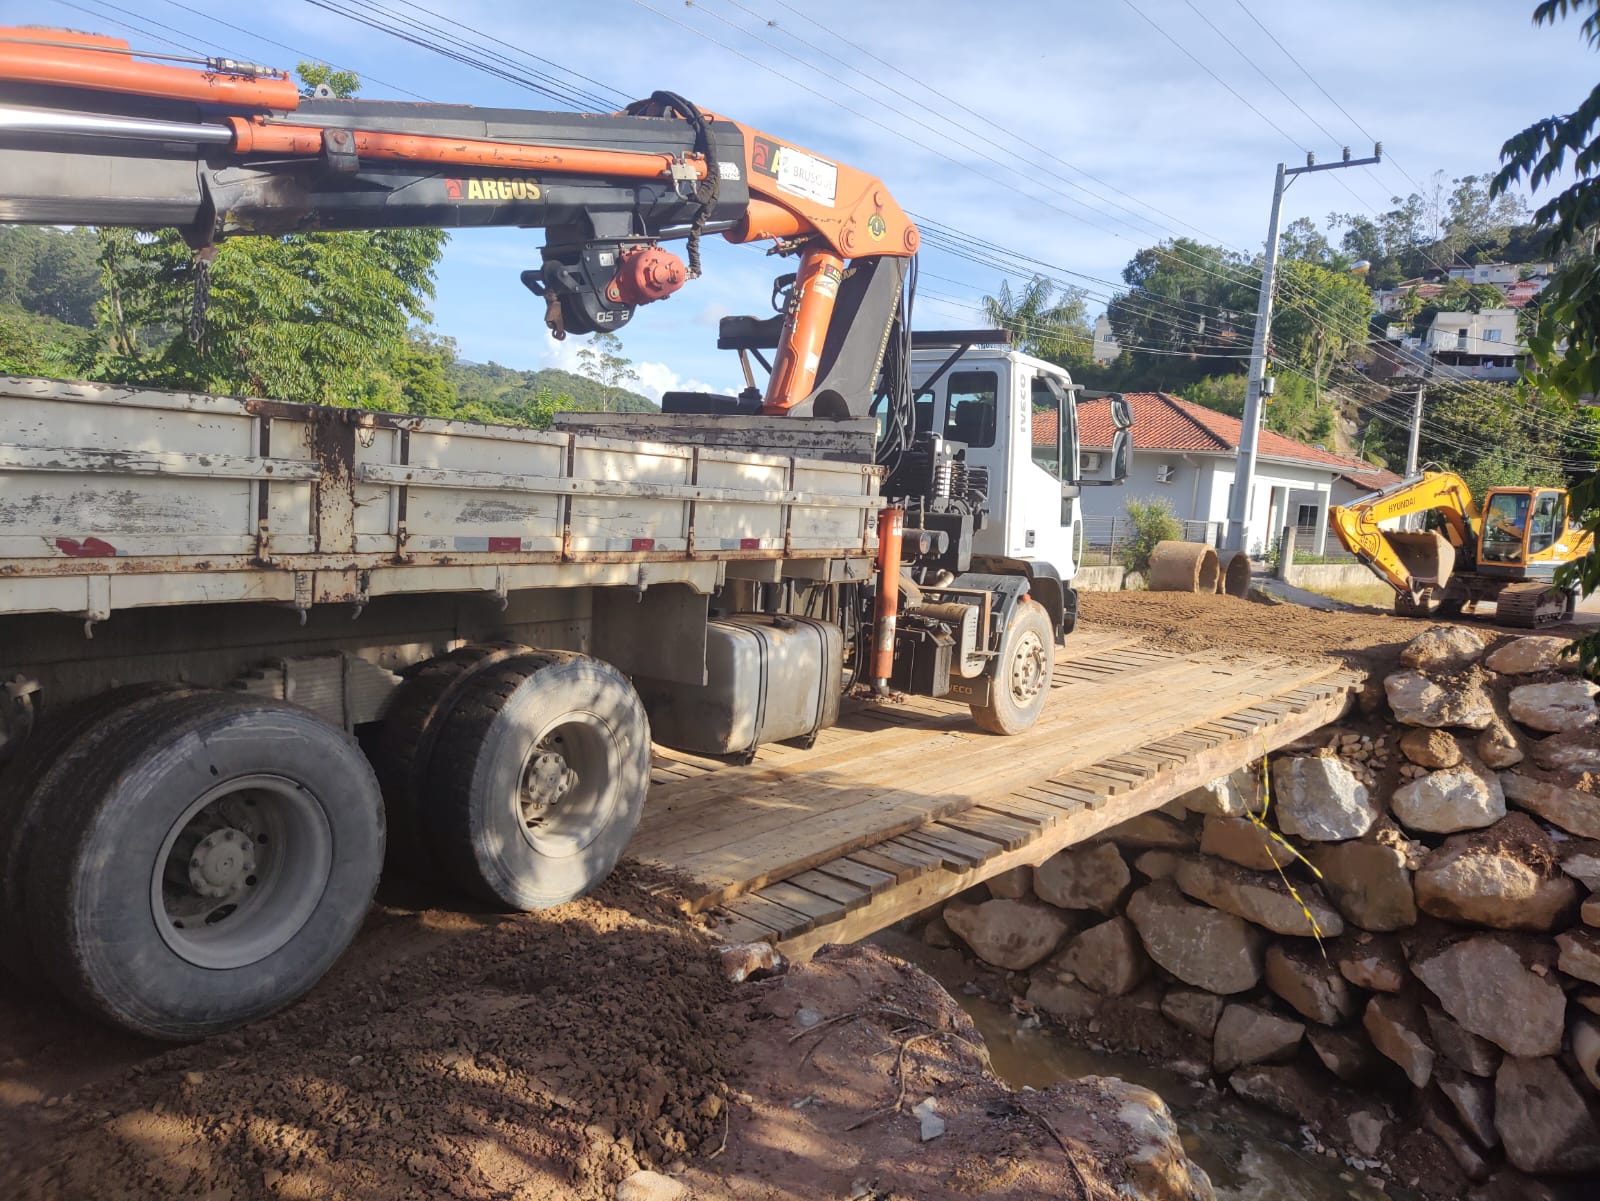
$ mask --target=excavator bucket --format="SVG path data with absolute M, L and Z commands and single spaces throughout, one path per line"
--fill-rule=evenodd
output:
M 1455 565 L 1456 549 L 1446 537 L 1435 531 L 1417 532 L 1383 531 L 1383 536 L 1416 585 L 1441 588 L 1450 580 Z

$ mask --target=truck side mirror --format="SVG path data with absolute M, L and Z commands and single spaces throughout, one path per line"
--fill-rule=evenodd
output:
M 1115 395 L 1110 398 L 1110 414 L 1115 428 L 1120 431 L 1130 429 L 1134 423 L 1134 415 L 1130 402 L 1120 395 Z
M 1111 477 L 1114 482 L 1120 483 L 1126 479 L 1131 469 L 1131 457 L 1133 449 L 1133 438 L 1131 429 L 1121 425 L 1114 436 L 1111 451 Z

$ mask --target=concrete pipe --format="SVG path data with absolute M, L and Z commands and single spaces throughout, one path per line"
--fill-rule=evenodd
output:
M 1226 552 L 1219 562 L 1220 569 L 1217 587 L 1219 593 L 1242 598 L 1248 595 L 1250 585 L 1251 565 L 1248 554 L 1242 551 Z
M 1197 593 L 1212 593 L 1216 591 L 1219 573 L 1218 559 L 1214 549 L 1202 544 L 1177 541 L 1160 541 L 1151 553 L 1148 580 L 1148 590 Z

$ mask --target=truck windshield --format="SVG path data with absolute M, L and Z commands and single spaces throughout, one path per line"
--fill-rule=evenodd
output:
M 1501 493 L 1491 497 L 1484 512 L 1482 545 L 1484 560 L 1494 562 L 1520 562 L 1522 558 L 1529 498 L 1526 494 Z

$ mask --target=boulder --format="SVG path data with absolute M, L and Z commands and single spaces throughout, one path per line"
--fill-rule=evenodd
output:
M 1400 997 L 1381 994 L 1370 998 L 1363 1016 L 1363 1025 L 1377 1050 L 1387 1058 L 1399 1065 L 1416 1088 L 1425 1087 L 1432 1075 L 1435 1058 L 1435 1053 L 1426 1035 L 1426 1022 L 1419 1006 Z
M 1596 1090 L 1600 1092 L 1600 1023 L 1592 1017 L 1585 1016 L 1574 1021 L 1570 1030 L 1570 1040 L 1573 1056 L 1587 1080 Z
M 985 882 L 992 897 L 1016 900 L 1026 899 L 1031 895 L 1032 867 L 1021 865 L 1007 870 L 989 878 Z
M 1225 861 L 1207 858 L 1193 858 L 1181 864 L 1174 880 L 1186 895 L 1280 934 L 1304 937 L 1336 937 L 1344 931 L 1344 921 L 1315 884 L 1301 884 L 1293 888 L 1276 874 L 1249 872 Z
M 1037 969 L 1031 976 L 1026 999 L 1034 1007 L 1065 1021 L 1084 1021 L 1093 1017 L 1103 1000 L 1101 996 L 1073 981 L 1062 981 L 1047 970 Z
M 1399 739 L 1399 749 L 1406 759 L 1425 768 L 1436 769 L 1453 767 L 1461 761 L 1462 753 L 1456 738 L 1445 730 L 1429 727 L 1415 727 L 1406 731 Z
M 1288 866 L 1295 861 L 1295 853 L 1272 828 L 1260 821 L 1247 818 L 1207 816 L 1204 820 L 1200 846 L 1202 853 L 1215 856 L 1253 870 L 1267 871 Z
M 1580 1094 L 1555 1059 L 1547 1057 L 1526 1058 L 1508 1057 L 1497 1072 L 1495 1083 L 1495 1123 L 1509 1161 L 1524 1172 L 1573 1174 L 1600 1171 L 1600 1131 Z
M 1473 758 L 1467 758 L 1457 767 L 1433 772 L 1396 789 L 1390 802 L 1395 818 L 1410 830 L 1432 833 L 1449 833 L 1488 826 L 1505 815 L 1505 797 L 1499 777 Z
M 1395 940 L 1364 934 L 1340 947 L 1336 955 L 1336 963 L 1342 975 L 1351 983 L 1358 987 L 1378 992 L 1395 993 L 1400 991 L 1407 977 L 1407 965 L 1399 945 Z
M 1116 917 L 1079 933 L 1052 959 L 1052 964 L 1068 972 L 1087 988 L 1104 996 L 1120 996 L 1132 990 L 1147 975 L 1150 965 L 1136 930 L 1125 917 Z
M 939 949 L 948 949 L 956 946 L 958 941 L 941 913 L 934 916 L 923 926 L 922 939 L 926 945 Z
M 1442 685 L 1417 671 L 1393 673 L 1384 679 L 1385 693 L 1396 719 L 1402 724 L 1442 728 L 1457 727 L 1480 730 L 1489 725 L 1495 718 L 1493 703 L 1483 684 L 1481 673 L 1469 675 L 1461 681 Z
M 1461 667 L 1477 660 L 1481 655 L 1486 644 L 1484 637 L 1478 631 L 1458 626 L 1441 625 L 1433 627 L 1416 637 L 1401 650 L 1400 662 L 1409 667 L 1426 667 L 1447 670 Z
M 1273 1065 L 1265 1064 L 1240 1068 L 1229 1076 L 1228 1085 L 1238 1096 L 1305 1124 L 1319 1124 L 1324 1112 L 1325 1084 L 1308 1070 L 1295 1063 Z
M 1203 1039 L 1211 1040 L 1226 1002 L 1220 997 L 1208 992 L 1176 988 L 1167 991 L 1160 1004 L 1162 1014 L 1179 1027 Z
M 1520 771 L 1508 771 L 1500 774 L 1505 795 L 1519 806 L 1570 833 L 1586 839 L 1600 839 L 1600 795 L 1568 786 L 1560 780 L 1539 779 Z
M 1182 861 L 1182 855 L 1174 851 L 1151 850 L 1140 853 L 1134 862 L 1134 869 L 1149 880 L 1169 878 L 1175 875 L 1178 867 Z
M 1378 815 L 1365 788 L 1342 761 L 1330 756 L 1280 758 L 1273 766 L 1273 782 L 1276 796 L 1279 828 L 1286 834 L 1316 841 L 1335 841 L 1358 837 L 1370 828 Z
M 1561 772 L 1600 772 L 1600 737 L 1589 732 L 1555 734 L 1532 742 L 1530 750 L 1534 763 L 1547 770 Z
M 1575 928 L 1557 936 L 1558 966 L 1564 974 L 1591 984 L 1600 984 L 1600 934 L 1581 928 Z
M 1225 1006 L 1214 1033 L 1213 1062 L 1217 1070 L 1225 1073 L 1243 1065 L 1285 1061 L 1292 1058 L 1305 1032 L 1305 1024 L 1288 1019 L 1257 1006 L 1233 1003 Z
M 1560 854 L 1562 870 L 1592 892 L 1600 892 L 1600 841 L 1569 842 L 1561 847 Z
M 1580 908 L 1580 919 L 1583 924 L 1593 927 L 1600 927 L 1600 895 L 1592 895 L 1584 900 Z
M 1345 1123 L 1350 1143 L 1364 1156 L 1370 1159 L 1376 1156 L 1382 1146 L 1383 1136 L 1390 1123 L 1380 1114 L 1367 1110 L 1356 1110 L 1348 1115 Z
M 979 958 L 990 964 L 1010 970 L 1023 970 L 1040 962 L 1053 953 L 1073 925 L 1067 917 L 1048 905 L 1000 898 L 973 905 L 954 900 L 946 905 L 943 914 L 946 924 Z
M 1448 1063 L 1437 1063 L 1434 1079 L 1439 1090 L 1455 1111 L 1462 1127 L 1485 1149 L 1492 1149 L 1500 1143 L 1499 1133 L 1494 1126 L 1494 1087 L 1491 1081 L 1461 1071 Z
M 1432 1041 L 1440 1056 L 1455 1068 L 1475 1076 L 1489 1078 L 1495 1074 L 1504 1055 L 1500 1048 L 1488 1040 L 1465 1029 L 1437 1008 L 1425 1006 L 1424 1011 Z
M 1520 763 L 1525 757 L 1521 740 L 1512 725 L 1497 714 L 1494 720 L 1476 735 L 1474 748 L 1479 759 L 1486 767 L 1498 770 Z
M 1069 849 L 1056 854 L 1034 869 L 1032 887 L 1038 898 L 1061 909 L 1092 910 L 1108 914 L 1113 912 L 1131 881 L 1131 874 L 1116 846 L 1109 842 L 1083 849 Z
M 1186 851 L 1196 849 L 1197 838 L 1185 825 L 1161 814 L 1152 812 L 1140 815 L 1122 823 L 1103 834 L 1101 839 L 1130 850 L 1146 850 L 1150 849 Z
M 1318 1059 L 1333 1075 L 1346 1082 L 1360 1082 L 1371 1078 L 1377 1070 L 1381 1061 L 1370 1041 L 1349 1029 L 1339 1029 L 1312 1025 L 1308 1028 L 1306 1037 Z
M 1518 675 L 1577 667 L 1575 658 L 1561 658 L 1561 652 L 1572 644 L 1570 639 L 1560 637 L 1535 635 L 1515 638 L 1491 652 L 1485 660 L 1485 667 L 1500 674 Z
M 1414 925 L 1417 915 L 1410 867 L 1418 853 L 1418 845 L 1405 840 L 1396 828 L 1389 837 L 1369 835 L 1363 839 L 1313 846 L 1306 851 L 1308 859 L 1321 875 L 1321 884 L 1347 921 L 1367 931 L 1393 931 Z
M 1522 814 L 1512 814 L 1482 833 L 1449 837 L 1414 876 L 1417 904 L 1425 913 L 1453 922 L 1511 930 L 1552 931 L 1569 923 L 1580 893 L 1576 883 L 1558 870 L 1553 843 L 1538 824 Z
M 1532 729 L 1548 733 L 1574 733 L 1594 729 L 1600 716 L 1594 697 L 1600 693 L 1600 686 L 1585 680 L 1576 679 L 1556 683 L 1523 685 L 1512 689 L 1509 699 L 1511 715 L 1515 720 Z
M 1445 1148 L 1469 1181 L 1480 1182 L 1486 1180 L 1490 1173 L 1490 1166 L 1473 1141 L 1459 1127 L 1453 1119 L 1454 1115 L 1437 1096 L 1428 1095 L 1424 1097 L 1418 1113 L 1420 1127 L 1434 1136 Z
M 1149 955 L 1161 967 L 1187 984 L 1221 994 L 1241 992 L 1254 987 L 1262 977 L 1265 937 L 1260 930 L 1237 917 L 1185 899 L 1172 881 L 1161 879 L 1135 892 L 1127 905 L 1126 916 L 1133 922 Z
M 1347 981 L 1336 966 L 1330 963 L 1317 947 L 1310 949 L 1274 944 L 1267 949 L 1265 964 L 1265 979 L 1269 988 L 1306 1019 L 1325 1025 L 1337 1025 L 1352 1016 L 1356 1007 L 1356 1000 Z
M 1447 1014 L 1467 1030 L 1489 1040 L 1514 1056 L 1530 1057 L 1555 1054 L 1561 1043 L 1566 1000 L 1555 977 L 1549 945 L 1529 943 L 1508 935 L 1480 934 L 1422 952 L 1412 961 L 1412 972 L 1432 991 Z
M 1035 1097 L 1028 1107 L 1040 1110 L 1041 1121 L 1051 1130 L 1083 1128 L 1076 1115 L 1086 1110 L 1114 1121 L 1127 1129 L 1122 1166 L 1127 1176 L 1118 1193 L 1129 1201 L 1210 1201 L 1215 1194 L 1206 1173 L 1188 1160 L 1178 1126 L 1163 1099 L 1150 1090 L 1113 1077 L 1085 1077 L 1075 1083 L 1076 1097 L 1061 1098 L 1052 1112 L 1049 1095 Z M 931 1188 L 913 1190 L 927 1195 Z M 877 1192 L 869 1187 L 864 1195 Z M 902 1195 L 908 1190 L 895 1189 Z
M 1262 809 L 1261 784 L 1258 774 L 1246 768 L 1218 778 L 1182 796 L 1179 800 L 1187 811 L 1209 816 L 1226 817 L 1239 817 L 1250 812 L 1258 812 Z

